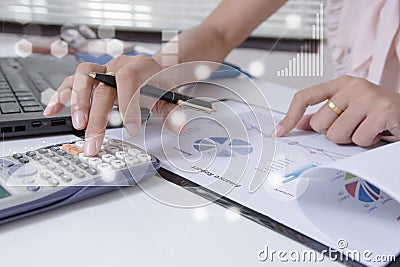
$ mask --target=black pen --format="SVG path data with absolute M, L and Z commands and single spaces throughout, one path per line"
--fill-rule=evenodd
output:
M 185 106 L 192 108 L 198 109 L 204 111 L 208 113 L 215 111 L 213 107 L 212 103 L 204 100 L 194 98 L 181 94 L 171 91 L 164 90 L 150 85 L 146 85 L 140 88 L 140 94 L 157 99 L 160 99 L 173 104 Z M 98 81 L 103 83 L 111 87 L 117 88 L 115 73 L 104 73 L 88 72 L 87 75 Z

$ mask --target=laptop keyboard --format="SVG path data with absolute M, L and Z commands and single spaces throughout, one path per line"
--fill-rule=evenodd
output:
M 33 94 L 30 88 L 23 78 L 19 73 L 20 70 L 15 69 L 11 66 L 7 66 L 7 61 L 1 60 L 0 65 L 0 114 L 12 114 L 17 113 L 36 112 L 40 112 L 44 110 Z

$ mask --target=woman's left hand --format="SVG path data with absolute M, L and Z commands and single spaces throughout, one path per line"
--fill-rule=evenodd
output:
M 334 80 L 311 87 L 297 92 L 294 97 L 286 116 L 278 125 L 275 130 L 275 136 L 280 137 L 286 134 L 295 127 L 300 129 L 311 130 L 325 134 L 331 140 L 340 144 L 344 144 L 353 143 L 360 146 L 370 146 L 375 144 L 381 140 L 383 132 L 389 132 L 395 137 L 400 138 L 400 94 L 378 86 L 364 79 L 347 76 L 343 76 Z M 327 100 L 328 98 L 331 102 L 331 107 L 327 104 L 323 105 L 316 113 L 303 116 L 307 107 Z

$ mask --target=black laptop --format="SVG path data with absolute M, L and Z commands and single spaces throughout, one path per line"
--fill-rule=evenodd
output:
M 52 94 L 58 87 L 66 77 L 74 73 L 79 62 L 75 56 L 69 55 L 59 59 L 51 55 L 35 55 L 24 58 L 0 58 L 0 137 L 7 137 L 29 136 L 42 134 L 63 133 L 68 133 L 74 131 L 69 112 L 69 108 L 64 108 L 62 112 L 56 117 L 50 118 L 45 118 L 42 114 L 47 102 Z

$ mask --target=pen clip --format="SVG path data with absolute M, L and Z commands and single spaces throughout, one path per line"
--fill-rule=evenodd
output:
M 194 109 L 205 112 L 209 114 L 216 111 L 214 107 L 210 108 L 209 108 L 199 105 L 192 103 L 189 101 L 178 100 L 177 103 L 177 105 Z

